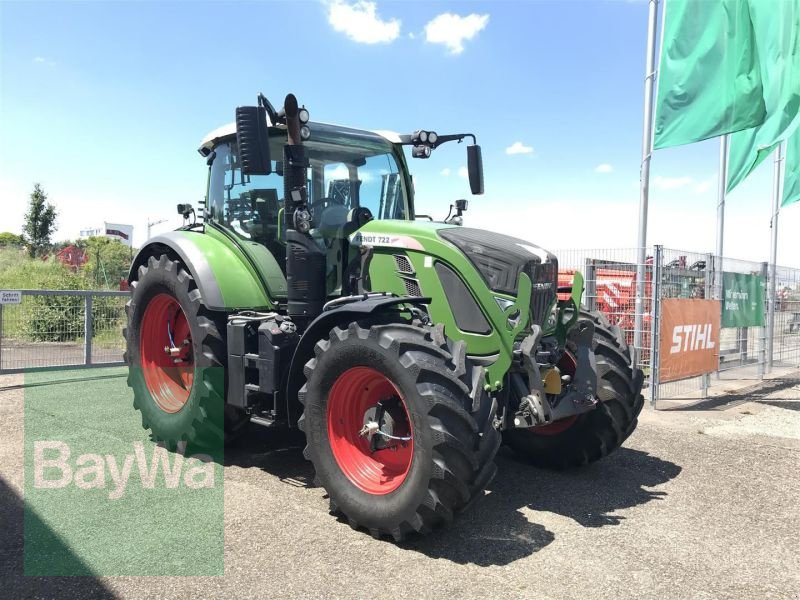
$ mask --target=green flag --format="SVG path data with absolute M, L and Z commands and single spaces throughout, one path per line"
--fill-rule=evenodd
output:
M 798 114 L 800 110 L 800 0 L 750 0 L 750 13 L 757 45 L 767 117 L 760 126 L 733 134 L 730 143 L 727 186 L 728 193 L 748 176 L 770 153 L 800 125 Z
M 784 166 L 784 189 L 783 193 L 782 206 L 786 206 L 793 203 L 800 201 L 800 130 L 797 130 L 788 140 L 786 146 L 786 152 Z
M 665 6 L 662 47 L 658 77 L 654 147 L 661 148 L 695 142 L 760 125 L 766 116 L 761 79 L 761 72 L 748 0 L 669 0 Z

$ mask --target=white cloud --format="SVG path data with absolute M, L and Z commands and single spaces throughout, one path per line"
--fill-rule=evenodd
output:
M 517 141 L 510 146 L 505 149 L 505 153 L 508 155 L 527 154 L 532 154 L 534 151 L 533 147 L 524 145 L 522 142 Z
M 451 169 L 446 167 L 440 171 L 440 175 L 445 176 L 449 176 L 451 173 Z
M 335 31 L 342 33 L 355 42 L 367 44 L 390 43 L 399 37 L 400 33 L 401 23 L 399 19 L 382 20 L 377 13 L 376 3 L 362 0 L 350 4 L 340 0 L 336 0 L 328 5 L 328 21 Z
M 42 63 L 46 62 L 46 59 L 42 57 L 38 56 L 33 59 L 33 62 L 38 63 Z
M 463 178 L 467 178 L 468 176 L 468 169 L 463 166 L 459 168 L 458 175 Z
M 489 15 L 470 14 L 464 17 L 450 13 L 442 13 L 426 24 L 425 29 L 426 41 L 430 43 L 441 44 L 448 48 L 450 53 L 456 55 L 464 51 L 464 41 L 473 39 L 479 32 L 485 28 L 489 20 Z
M 716 175 L 700 181 L 690 176 L 672 177 L 656 176 L 653 180 L 653 186 L 660 191 L 668 191 L 681 190 L 690 188 L 693 193 L 700 195 L 708 193 L 716 183 Z
M 653 182 L 656 188 L 660 190 L 671 190 L 680 189 L 691 185 L 694 183 L 694 179 L 688 176 L 680 177 L 670 177 L 656 176 Z
M 698 194 L 703 194 L 709 191 L 716 183 L 716 176 L 713 176 L 705 180 L 698 182 L 694 187 L 694 192 Z
M 597 173 L 605 174 L 610 173 L 613 171 L 613 167 L 611 164 L 607 163 L 604 163 L 597 165 L 594 170 Z

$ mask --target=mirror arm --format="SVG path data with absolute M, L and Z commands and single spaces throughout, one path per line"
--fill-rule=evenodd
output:
M 473 145 L 477 143 L 475 134 L 469 133 L 462 133 L 458 134 L 440 135 L 435 143 L 429 145 L 434 149 L 445 143 L 452 141 L 456 141 L 460 142 L 466 138 L 472 138 Z M 405 134 L 399 136 L 401 145 L 414 145 L 414 139 L 413 135 Z
M 459 134 L 441 135 L 432 146 L 434 149 L 445 143 L 452 141 L 458 141 L 460 144 L 465 138 L 469 137 L 472 138 L 473 145 L 477 143 L 475 135 L 470 133 L 462 133 L 464 134 Z
M 270 120 L 270 124 L 275 125 L 280 121 L 278 114 L 274 107 L 270 102 L 263 94 L 264 93 L 259 93 L 258 97 L 258 101 L 260 105 L 264 108 L 268 115 Z M 282 120 L 285 121 L 285 118 Z

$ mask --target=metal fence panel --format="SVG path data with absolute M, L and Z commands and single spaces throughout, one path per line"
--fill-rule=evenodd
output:
M 655 246 L 648 249 L 645 267 L 644 328 L 639 355 L 639 364 L 646 376 L 645 392 L 654 406 L 659 399 L 693 399 L 707 396 L 710 389 L 738 380 L 759 379 L 773 368 L 800 368 L 800 270 L 778 266 L 775 323 L 770 354 L 767 326 L 728 328 L 721 329 L 719 347 L 720 357 L 718 370 L 712 374 L 661 384 L 659 376 L 659 347 L 661 300 L 668 298 L 704 298 L 723 299 L 723 272 L 762 275 L 768 291 L 766 263 L 741 260 L 723 257 L 718 265 L 714 255 Z M 629 344 L 633 344 L 637 249 L 611 249 L 577 250 L 568 249 L 554 252 L 559 258 L 560 285 L 568 285 L 575 270 L 581 270 L 585 277 L 584 305 L 605 314 L 611 323 L 621 326 Z
M 712 255 L 653 246 L 649 248 L 643 270 L 645 274 L 643 334 L 640 346 L 635 349 L 646 378 L 645 391 L 653 405 L 660 399 L 705 397 L 711 388 L 733 380 L 759 379 L 777 369 L 800 369 L 800 269 L 783 267 L 776 268 L 776 296 L 765 300 L 775 304 L 775 328 L 771 333 L 766 326 L 723 328 L 720 333 L 718 370 L 714 374 L 667 383 L 660 383 L 658 354 L 661 300 L 667 298 L 723 298 L 723 272 L 763 275 L 769 291 L 766 264 L 723 257 L 719 265 Z M 30 369 L 122 364 L 124 342 L 121 333 L 125 320 L 124 307 L 129 292 L 93 291 L 22 290 L 22 303 L 0 305 L 0 374 Z M 574 271 L 582 271 L 585 279 L 583 305 L 605 314 L 609 321 L 622 329 L 629 345 L 633 345 L 636 304 L 637 248 L 605 249 L 556 250 L 559 263 L 559 285 L 570 285 Z
M 125 319 L 124 307 L 129 292 L 66 290 L 22 290 L 21 303 L 0 305 L 0 373 L 18 372 L 29 369 L 92 366 L 110 366 L 122 364 L 124 341 L 121 334 Z

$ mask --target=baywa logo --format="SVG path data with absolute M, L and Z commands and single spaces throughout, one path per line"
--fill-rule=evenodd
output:
M 156 446 L 148 463 L 143 442 L 133 442 L 133 452 L 118 459 L 116 455 L 88 453 L 78 455 L 73 462 L 71 448 L 62 441 L 34 441 L 34 489 L 61 489 L 73 485 L 83 490 L 107 489 L 109 500 L 117 500 L 123 497 L 128 489 L 133 471 L 134 462 L 136 463 L 139 481 L 143 489 L 176 489 L 182 485 L 188 489 L 214 488 L 215 482 L 214 464 L 210 455 L 198 454 L 185 457 L 182 451 L 174 454 L 174 459 L 170 463 L 170 455 L 164 447 Z
M 676 354 L 682 352 L 688 352 L 700 350 L 707 350 L 716 348 L 712 336 L 712 323 L 702 324 L 677 325 L 673 328 L 672 337 L 673 344 L 670 349 L 670 354 Z

